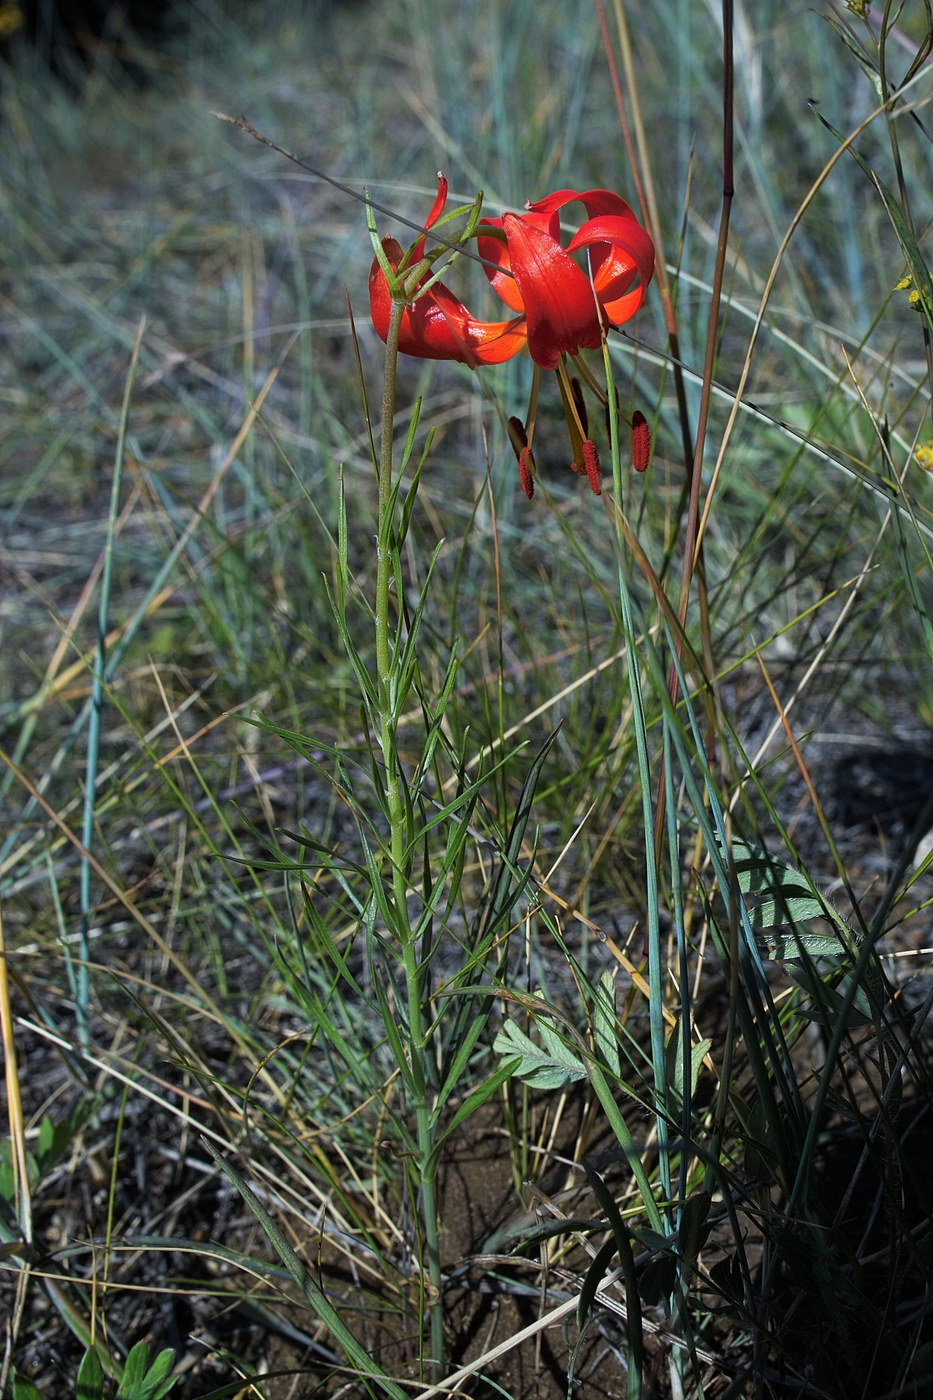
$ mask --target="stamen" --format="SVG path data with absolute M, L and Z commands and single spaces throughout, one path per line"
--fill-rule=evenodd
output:
M 565 417 L 570 435 L 575 458 L 577 454 L 577 444 L 587 438 L 588 428 L 585 422 L 585 406 L 581 417 L 580 407 L 583 403 L 578 381 L 575 385 L 567 371 L 563 358 L 558 364 L 556 371 Z
M 534 493 L 534 478 L 536 467 L 534 456 L 528 442 L 525 427 L 520 419 L 514 416 L 508 419 L 508 431 L 511 445 L 517 457 L 522 488 L 526 496 L 531 499 Z
M 536 467 L 532 450 L 526 446 L 521 450 L 518 460 L 521 486 L 527 498 L 532 500 L 534 493 L 534 478 Z
M 584 450 L 584 442 L 587 437 L 587 429 L 582 425 L 574 388 L 563 361 L 560 361 L 556 371 L 563 409 L 571 447 L 571 469 L 579 475 L 586 472 Z
M 571 376 L 569 380 L 573 401 L 577 414 L 577 421 L 581 430 L 581 435 L 584 439 L 588 434 L 588 414 L 579 378 Z
M 528 443 L 527 435 L 524 423 L 516 416 L 511 416 L 508 421 L 508 431 L 510 443 L 518 459 L 522 450 L 527 447 Z
M 584 469 L 593 492 L 597 495 L 601 495 L 601 469 L 597 450 L 593 442 L 588 439 L 583 442 L 583 451 Z
M 633 414 L 631 425 L 633 464 L 635 471 L 640 473 L 645 471 L 649 465 L 651 452 L 651 435 L 647 420 L 641 412 L 637 410 Z
M 608 405 L 608 397 L 605 387 L 601 385 L 584 359 L 581 355 L 572 356 L 575 369 L 578 371 L 584 382 L 586 387 L 604 407 Z

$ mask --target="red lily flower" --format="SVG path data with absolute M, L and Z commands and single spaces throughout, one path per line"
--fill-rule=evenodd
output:
M 565 188 L 529 205 L 527 214 L 485 220 L 481 227 L 502 228 L 506 242 L 480 235 L 477 240 L 477 253 L 502 271 L 487 271 L 494 289 L 514 311 L 524 312 L 530 357 L 544 369 L 555 369 L 562 355 L 601 346 L 605 326 L 618 326 L 635 314 L 644 301 L 655 266 L 654 242 L 639 223 L 629 205 L 612 191 L 597 189 L 581 192 Z M 579 200 L 590 216 L 564 248 L 560 242 L 559 212 L 566 204 Z M 581 249 L 589 250 L 590 277 L 570 257 Z
M 413 299 L 403 312 L 399 341 L 400 352 L 423 358 L 460 361 L 470 366 L 505 362 L 525 347 L 526 335 L 523 317 L 503 322 L 483 321 L 473 317 L 466 307 L 441 283 L 436 283 L 420 296 L 416 293 L 431 277 L 427 269 L 412 292 Z M 370 306 L 374 326 L 383 341 L 387 338 L 392 297 L 387 278 L 378 260 L 374 258 L 369 277 Z M 425 240 L 423 236 L 414 244 L 407 257 L 395 238 L 383 238 L 382 247 L 393 273 L 398 271 L 404 259 L 406 269 L 412 268 L 422 259 Z M 439 174 L 438 192 L 424 227 L 429 229 L 440 216 L 446 204 L 448 181 Z
M 654 242 L 623 198 L 605 188 L 582 191 L 562 189 L 527 207 L 527 212 L 482 220 L 474 236 L 491 285 L 517 317 L 504 323 L 478 320 L 440 281 L 427 286 L 432 275 L 428 263 L 415 285 L 401 294 L 411 294 L 402 315 L 399 350 L 417 357 L 458 361 L 472 366 L 505 362 L 526 347 L 538 368 L 557 371 L 574 457 L 573 469 L 586 474 L 594 492 L 601 493 L 598 451 L 589 438 L 579 386 L 569 377 L 563 357 L 601 346 L 607 327 L 618 327 L 642 306 L 655 268 Z M 400 286 L 392 288 L 379 259 L 373 261 L 368 282 L 373 325 L 384 341 L 387 336 L 393 297 L 399 298 Z M 529 497 L 534 493 L 533 414 L 527 432 L 519 419 L 510 419 L 510 436 L 518 459 L 523 489 Z M 425 235 L 420 236 L 406 255 L 395 238 L 382 239 L 382 248 L 391 271 L 400 274 L 399 282 L 424 259 Z M 559 210 L 575 200 L 583 204 L 589 217 L 564 247 L 560 241 Z M 651 440 L 642 414 L 631 422 L 637 470 L 648 465 Z M 440 219 L 447 200 L 448 181 L 439 174 L 438 192 L 424 226 L 426 232 Z M 587 252 L 588 273 L 574 261 L 572 253 Z
M 486 269 L 492 285 L 506 304 L 520 315 L 508 322 L 480 321 L 440 282 L 405 307 L 399 350 L 423 358 L 456 360 L 470 365 L 500 363 L 517 354 L 526 343 L 533 360 L 544 369 L 555 369 L 562 354 L 601 346 L 605 326 L 619 326 L 641 307 L 653 274 L 655 258 L 653 242 L 622 197 L 601 188 L 582 192 L 564 189 L 528 206 L 528 213 L 487 219 L 479 227 L 501 229 L 506 238 L 478 235 L 477 253 L 498 270 Z M 392 296 L 384 271 L 374 259 L 369 280 L 372 321 L 381 338 L 386 339 Z M 590 216 L 564 249 L 560 243 L 559 209 L 578 199 Z M 436 223 L 446 204 L 448 183 L 439 175 L 438 192 L 425 224 L 426 231 Z M 393 273 L 398 271 L 405 256 L 396 239 L 386 238 L 381 243 Z M 589 250 L 591 280 L 570 255 L 583 249 Z M 423 256 L 424 236 L 411 249 L 405 265 L 412 268 Z M 427 270 L 412 295 L 429 280 Z

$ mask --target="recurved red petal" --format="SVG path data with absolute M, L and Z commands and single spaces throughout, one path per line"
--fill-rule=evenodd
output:
M 425 229 L 431 228 L 437 221 L 443 212 L 446 205 L 448 194 L 448 181 L 441 171 L 437 171 L 438 184 L 437 193 L 424 225 Z M 421 259 L 424 253 L 425 240 L 422 236 L 413 246 L 408 265 L 413 265 Z
M 645 229 L 631 216 L 607 216 L 594 217 L 587 221 L 570 241 L 568 251 L 589 249 L 593 285 L 606 318 L 613 325 L 619 325 L 634 315 L 644 301 L 655 267 L 655 252 L 653 242 Z
M 437 171 L 438 187 L 434 202 L 425 221 L 425 228 L 431 228 L 443 212 L 446 204 L 448 192 L 448 181 L 441 171 Z
M 400 327 L 399 350 L 403 353 L 422 358 L 459 361 L 471 366 L 499 363 L 509 359 L 526 346 L 526 331 L 522 318 L 504 322 L 484 322 L 472 317 L 466 307 L 442 284 L 436 284 L 404 308 Z M 371 315 L 374 327 L 383 340 L 387 339 L 392 303 L 392 298 L 387 280 L 378 260 L 374 260 L 370 270 L 369 285 Z M 405 254 L 395 239 L 387 238 L 381 243 L 391 267 L 396 270 Z
M 479 256 L 484 259 L 484 270 L 493 288 L 506 304 L 514 311 L 523 313 L 525 309 L 523 300 L 515 278 L 512 274 L 509 248 L 506 239 L 480 235 L 476 238 L 476 250 Z M 484 218 L 481 226 L 503 230 L 503 218 Z M 501 271 L 492 269 L 488 264 L 495 264 Z
M 634 212 L 626 201 L 618 194 L 610 190 L 599 188 L 583 191 L 564 189 L 554 192 L 540 200 L 529 204 L 528 210 L 554 216 L 567 204 L 576 201 L 583 203 L 589 217 L 604 215 L 614 215 L 636 219 Z
M 491 284 L 497 293 L 510 308 L 522 313 L 525 309 L 523 297 L 512 268 L 508 238 L 484 237 L 480 232 L 476 242 L 477 253 L 485 260 L 485 270 Z M 481 227 L 504 230 L 504 217 L 520 219 L 525 227 L 533 227 L 546 231 L 559 245 L 559 221 L 556 216 L 531 211 L 521 215 L 484 218 Z M 490 263 L 496 264 L 501 271 L 491 269 Z
M 602 329 L 589 279 L 549 232 L 524 216 L 505 214 L 503 220 L 512 270 L 525 309 L 529 352 L 536 363 L 546 369 L 555 369 L 562 354 L 575 352 L 581 348 L 598 348 L 602 341 Z

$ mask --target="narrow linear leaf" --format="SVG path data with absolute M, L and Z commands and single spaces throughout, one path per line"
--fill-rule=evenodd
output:
M 380 1391 L 396 1400 L 407 1400 L 406 1393 L 379 1368 L 347 1327 L 316 1281 L 294 1251 L 279 1228 L 245 1181 L 206 1138 L 201 1141 L 222 1173 L 237 1191 L 259 1224 L 305 1298 L 360 1372 L 360 1379 L 370 1394 L 375 1395 Z
M 587 1178 L 600 1207 L 605 1213 L 612 1230 L 614 1251 L 618 1253 L 624 1279 L 627 1311 L 625 1323 L 629 1346 L 628 1394 L 631 1400 L 641 1396 L 641 1381 L 644 1365 L 642 1317 L 637 1274 L 630 1236 L 618 1207 L 601 1176 L 584 1157 L 583 1164 Z M 596 1260 L 590 1272 L 595 1272 Z M 582 1310 L 577 1316 L 583 1317 Z
M 616 1077 L 622 1072 L 617 1034 L 616 987 L 613 973 L 606 969 L 600 977 L 594 1002 L 593 1013 L 594 1038 L 597 1050 L 606 1068 Z

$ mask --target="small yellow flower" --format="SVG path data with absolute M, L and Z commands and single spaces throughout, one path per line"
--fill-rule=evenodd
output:
M 914 458 L 917 463 L 924 471 L 933 472 L 933 438 L 929 438 L 927 442 L 917 447 L 914 452 Z
M 847 8 L 860 18 L 868 18 L 870 11 L 870 0 L 847 0 Z
M 913 285 L 913 278 L 912 274 L 907 274 L 895 284 L 894 290 L 907 292 L 906 301 L 911 308 L 917 311 L 922 311 L 922 298 L 920 290 Z

